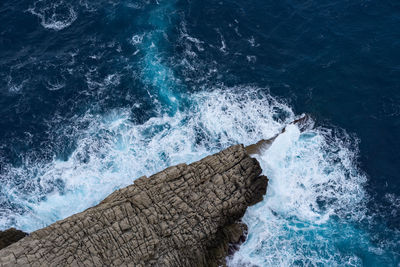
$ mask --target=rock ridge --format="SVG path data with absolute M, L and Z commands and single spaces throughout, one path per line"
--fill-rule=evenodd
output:
M 139 178 L 131 185 L 114 192 L 97 205 L 82 212 L 61 220 L 35 232 L 0 251 L 0 266 L 165 266 L 218 266 L 225 265 L 225 258 L 232 249 L 232 244 L 240 242 L 247 227 L 239 221 L 249 206 L 261 201 L 266 191 L 268 179 L 261 174 L 262 170 L 257 160 L 248 155 L 243 145 L 235 145 L 220 152 L 188 165 L 182 164 L 170 167 L 152 176 Z

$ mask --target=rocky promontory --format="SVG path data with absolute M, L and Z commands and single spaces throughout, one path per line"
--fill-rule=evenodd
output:
M 0 250 L 0 266 L 20 265 L 35 266 L 197 266 L 215 266 L 224 265 L 231 245 L 237 243 L 243 237 L 246 227 L 239 221 L 244 214 L 247 207 L 260 201 L 265 193 L 268 181 L 266 177 L 261 175 L 261 169 L 257 160 L 250 157 L 242 145 L 237 145 L 188 165 L 182 164 L 171 167 L 149 177 L 142 177 L 136 180 L 134 184 L 114 192 L 96 206 L 36 231 L 16 242 Z

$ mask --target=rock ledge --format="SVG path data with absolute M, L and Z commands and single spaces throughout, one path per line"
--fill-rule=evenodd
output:
M 242 145 L 237 145 L 188 165 L 182 164 L 168 168 L 148 178 L 142 177 L 136 180 L 134 184 L 114 192 L 96 206 L 57 222 L 35 232 L 0 251 L 0 266 L 24 265 L 35 266 L 63 266 L 67 265 L 84 266 L 216 266 L 225 265 L 225 258 L 230 250 L 230 244 L 239 242 L 246 230 L 246 226 L 238 222 L 245 212 L 247 207 L 261 201 L 266 191 L 268 179 L 262 175 L 259 163 L 248 155 Z

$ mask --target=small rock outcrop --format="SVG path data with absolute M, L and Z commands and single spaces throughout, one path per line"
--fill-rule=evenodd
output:
M 0 266 L 24 265 L 29 266 L 91 266 L 219 266 L 225 264 L 225 258 L 232 248 L 230 244 L 239 242 L 247 228 L 238 221 L 245 213 L 247 207 L 261 201 L 266 191 L 268 179 L 261 175 L 261 169 L 257 160 L 250 157 L 242 145 L 237 145 L 188 165 L 182 164 L 168 168 L 148 178 L 142 177 L 136 180 L 134 184 L 114 192 L 97 205 L 37 231 L 0 251 Z
M 302 114 L 301 116 L 287 125 L 278 133 L 272 137 L 268 139 L 262 139 L 257 142 L 257 143 L 249 145 L 245 147 L 247 153 L 250 155 L 260 154 L 262 151 L 268 149 L 279 135 L 285 132 L 288 125 L 296 125 L 299 127 L 300 131 L 303 131 L 314 124 L 310 116 L 306 114 Z
M 4 231 L 0 231 L 0 250 L 18 241 L 23 238 L 28 234 L 24 232 L 16 229 L 15 228 L 11 228 L 9 229 Z

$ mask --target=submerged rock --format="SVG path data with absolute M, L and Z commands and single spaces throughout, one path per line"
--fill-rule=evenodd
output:
M 247 227 L 239 222 L 248 206 L 261 201 L 266 191 L 268 179 L 262 175 L 259 163 L 248 155 L 242 145 L 235 145 L 221 152 L 188 165 L 182 164 L 168 168 L 148 178 L 142 177 L 136 180 L 134 184 L 114 192 L 96 206 L 39 230 L 0 251 L 0 266 L 14 265 L 53 266 L 60 265 L 119 266 L 123 265 L 136 266 L 219 266 L 225 264 L 225 257 L 232 252 L 232 244 L 240 242 Z

